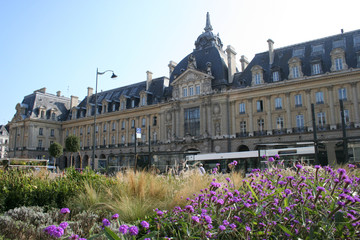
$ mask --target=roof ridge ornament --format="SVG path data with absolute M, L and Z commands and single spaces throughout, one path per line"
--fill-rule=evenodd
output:
M 206 32 L 209 32 L 213 30 L 213 29 L 210 22 L 210 17 L 209 12 L 207 12 L 206 19 L 206 25 L 204 29 Z

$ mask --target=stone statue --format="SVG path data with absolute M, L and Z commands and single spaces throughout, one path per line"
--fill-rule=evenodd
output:
M 187 67 L 192 69 L 196 69 L 197 68 L 196 64 L 196 60 L 194 56 L 191 54 L 190 55 L 188 58 L 188 65 Z

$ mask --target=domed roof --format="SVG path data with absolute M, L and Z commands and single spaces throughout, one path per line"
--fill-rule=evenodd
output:
M 177 64 L 170 76 L 170 83 L 176 78 L 184 72 L 189 66 L 189 62 L 195 61 L 193 64 L 196 70 L 207 73 L 209 73 L 209 66 L 211 74 L 214 78 L 212 81 L 212 88 L 220 88 L 228 84 L 228 73 L 227 60 L 226 55 L 222 49 L 222 44 L 220 39 L 218 35 L 214 35 L 212 31 L 212 27 L 210 21 L 209 13 L 207 13 L 206 24 L 204 31 L 197 39 L 195 43 L 195 49 Z
M 219 48 L 220 49 L 222 49 L 223 45 L 218 35 L 215 36 L 212 31 L 213 30 L 210 21 L 210 17 L 208 12 L 207 11 L 206 24 L 206 25 L 204 29 L 206 31 L 199 36 L 195 42 L 196 51 L 197 50 L 201 50 L 209 47 L 213 47 L 215 46 Z

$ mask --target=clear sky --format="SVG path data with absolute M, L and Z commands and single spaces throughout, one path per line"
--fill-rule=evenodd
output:
M 285 0 L 185 0 L 178 1 L 164 0 L 139 0 L 135 1 L 105 0 L 0 0 L 0 81 L 1 85 L 0 100 L 0 124 L 5 124 L 13 118 L 16 104 L 22 101 L 23 97 L 42 87 L 47 87 L 47 92 L 55 94 L 59 90 L 67 97 L 73 95 L 83 99 L 87 93 L 87 87 L 95 87 L 96 67 L 101 71 L 112 69 L 118 75 L 118 79 L 110 79 L 110 74 L 99 76 L 99 91 L 106 90 L 146 80 L 146 70 L 152 71 L 154 78 L 168 75 L 168 64 L 170 60 L 179 62 L 194 49 L 194 42 L 203 31 L 207 11 L 209 11 L 214 34 L 219 33 L 225 49 L 227 45 L 232 45 L 237 53 L 237 60 L 244 54 L 250 61 L 255 53 L 267 51 L 267 39 L 271 38 L 275 43 L 276 48 L 337 34 L 344 28 L 344 32 L 359 29 L 360 0 L 303 0 L 299 1 Z

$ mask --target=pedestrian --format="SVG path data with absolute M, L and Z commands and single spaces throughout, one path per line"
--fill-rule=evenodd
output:
M 204 175 L 206 172 L 204 168 L 202 163 L 200 163 L 199 166 L 199 171 L 200 175 Z

